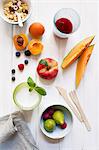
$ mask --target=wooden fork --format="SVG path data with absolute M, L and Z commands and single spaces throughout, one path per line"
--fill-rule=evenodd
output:
M 58 87 L 56 87 L 61 96 L 63 97 L 66 102 L 73 112 L 80 122 L 82 122 L 83 121 L 81 116 L 77 109 L 76 108 L 73 104 L 71 100 L 68 96 L 66 90 L 64 88 L 60 87 L 56 86 Z
M 87 118 L 80 104 L 77 94 L 75 90 L 74 90 L 70 92 L 69 95 L 71 99 L 75 105 L 79 112 L 86 127 L 89 132 L 91 129 L 91 127 Z

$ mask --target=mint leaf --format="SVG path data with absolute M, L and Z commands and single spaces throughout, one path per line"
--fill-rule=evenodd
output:
M 34 88 L 35 90 L 36 91 L 41 95 L 45 96 L 47 94 L 44 88 L 40 87 L 39 88 L 38 86 Z
M 36 84 L 30 76 L 27 80 L 27 82 L 30 88 L 29 89 L 30 93 L 36 85 Z
M 29 85 L 29 92 L 32 92 L 33 90 L 37 91 L 40 95 L 45 96 L 47 94 L 44 88 L 37 86 L 36 85 L 36 84 L 30 76 L 27 80 L 27 84 Z
M 44 64 L 42 65 L 48 66 L 48 64 L 46 60 L 42 59 L 41 59 L 39 63 L 40 64 Z

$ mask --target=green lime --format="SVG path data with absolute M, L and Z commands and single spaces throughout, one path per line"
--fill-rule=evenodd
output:
M 54 120 L 52 119 L 47 119 L 44 123 L 44 127 L 46 131 L 51 132 L 53 132 L 56 126 L 56 124 Z

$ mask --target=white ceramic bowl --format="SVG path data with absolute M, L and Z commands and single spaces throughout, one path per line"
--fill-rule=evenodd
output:
M 39 118 L 40 128 L 43 133 L 43 134 L 52 139 L 58 139 L 62 138 L 68 134 L 71 130 L 73 125 L 73 117 L 71 112 L 68 106 L 64 100 L 60 95 L 56 88 L 54 87 L 49 88 L 48 86 L 48 88 L 46 87 L 47 94 L 44 98 L 43 96 L 43 99 L 40 104 L 39 109 Z M 50 133 L 45 130 L 44 127 L 42 116 L 42 115 L 47 108 L 52 107 L 52 106 L 63 111 L 64 111 L 65 116 L 65 120 L 67 124 L 67 128 L 65 129 L 61 129 L 57 127 L 54 131 Z
M 50 138 L 53 139 L 59 139 L 64 137 L 71 131 L 73 124 L 73 118 L 71 112 L 65 107 L 61 105 L 55 105 L 53 106 L 52 107 L 52 108 L 63 111 L 64 112 L 65 120 L 66 124 L 67 122 L 67 127 L 64 129 L 62 129 L 58 126 L 56 126 L 55 130 L 52 132 L 47 132 L 44 128 L 44 122 L 42 117 L 41 116 L 40 122 L 40 126 L 41 130 L 44 134 L 45 135 Z
M 0 17 L 5 21 L 11 24 L 17 25 L 18 23 L 19 22 L 14 22 L 8 19 L 5 15 L 3 9 L 3 4 L 8 0 L 1 0 L 0 5 Z M 22 0 L 24 1 L 28 4 L 29 8 L 29 12 L 27 16 L 22 22 L 24 22 L 30 17 L 32 10 L 31 4 L 31 0 Z

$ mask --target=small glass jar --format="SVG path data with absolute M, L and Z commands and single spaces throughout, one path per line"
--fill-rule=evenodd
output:
M 56 13 L 53 20 L 54 26 L 54 31 L 55 35 L 61 38 L 67 38 L 71 35 L 76 31 L 77 31 L 78 27 L 79 29 L 80 23 L 80 16 L 79 15 L 74 9 L 70 8 L 63 8 L 61 9 L 57 12 Z M 69 20 L 70 20 L 71 24 L 72 22 L 72 28 L 73 26 L 72 31 L 73 32 L 66 34 L 68 33 L 64 33 L 58 30 L 58 28 L 56 26 L 56 22 L 58 19 L 62 19 L 60 18 L 65 18 Z

